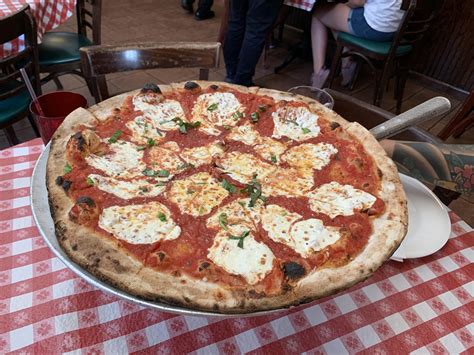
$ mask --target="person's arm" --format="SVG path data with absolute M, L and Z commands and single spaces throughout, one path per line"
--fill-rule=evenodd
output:
M 354 8 L 363 7 L 366 1 L 367 0 L 350 0 L 345 4 L 348 6 L 352 8 Z
M 474 192 L 474 145 L 463 145 L 435 144 L 423 142 L 415 142 L 386 140 L 382 140 L 381 143 L 387 153 L 395 162 L 400 172 L 411 176 L 425 182 L 434 184 L 441 187 L 462 193 L 470 193 Z

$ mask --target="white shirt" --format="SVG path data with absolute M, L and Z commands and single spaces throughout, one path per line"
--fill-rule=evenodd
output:
M 378 31 L 383 32 L 396 32 L 405 11 L 401 10 L 400 9 L 403 0 L 367 0 L 364 6 L 364 16 L 369 26 Z

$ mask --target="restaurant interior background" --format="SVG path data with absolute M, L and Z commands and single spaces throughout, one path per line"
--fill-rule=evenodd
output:
M 443 13 L 431 28 L 427 37 L 423 42 L 419 57 L 407 82 L 403 98 L 402 112 L 440 94 L 451 100 L 452 108 L 449 113 L 441 117 L 423 123 L 421 127 L 436 136 L 457 112 L 470 91 L 474 89 L 474 36 L 470 35 L 474 21 L 474 16 L 472 11 L 473 1 L 457 2 L 453 0 L 444 0 Z M 102 0 L 102 44 L 117 44 L 154 41 L 212 41 L 216 41 L 219 33 L 223 12 L 224 0 L 216 0 L 213 7 L 216 15 L 213 19 L 199 21 L 181 8 L 179 1 L 155 0 L 134 1 L 130 0 Z M 282 63 L 288 54 L 288 49 L 301 41 L 302 36 L 300 20 L 304 22 L 306 14 L 300 10 L 289 21 L 283 32 L 283 41 L 268 50 L 265 64 L 262 57 L 256 69 L 254 80 L 258 86 L 285 91 L 292 87 L 300 85 L 308 85 L 312 69 L 311 61 L 307 58 L 298 58 L 278 74 L 274 74 L 274 68 Z M 198 69 L 181 68 L 177 69 L 149 70 L 111 74 L 106 77 L 111 96 L 138 88 L 149 82 L 166 83 L 198 78 Z M 372 102 L 374 83 L 368 67 L 364 66 L 353 90 L 349 91 L 338 84 L 340 80 L 336 80 L 333 88 L 368 103 Z M 474 197 L 464 195 L 451 203 L 450 207 L 471 225 L 474 225 Z M 91 106 L 94 101 L 83 79 L 73 75 L 66 75 L 59 78 L 65 89 L 84 95 Z M 34 133 L 28 121 L 25 119 L 13 125 L 20 141 L 27 141 L 35 137 Z M 394 84 L 392 79 L 389 90 L 384 95 L 381 108 L 395 113 L 396 101 L 392 94 Z M 450 137 L 445 141 L 449 143 L 474 143 L 474 131 L 471 127 L 458 138 Z M 209 80 L 223 81 L 225 77 L 224 61 L 221 56 L 220 68 L 211 70 Z M 53 31 L 76 31 L 76 18 L 73 16 Z M 51 81 L 42 87 L 43 93 L 57 90 L 55 83 Z M 0 149 L 9 146 L 4 133 L 0 131 Z

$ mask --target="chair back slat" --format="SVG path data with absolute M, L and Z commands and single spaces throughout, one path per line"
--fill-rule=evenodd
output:
M 127 71 L 153 69 L 182 68 L 200 68 L 200 79 L 207 79 L 209 69 L 217 68 L 219 64 L 220 47 L 220 43 L 216 42 L 202 43 L 194 43 L 182 42 L 180 43 L 145 43 L 122 46 L 113 46 L 109 45 L 101 46 L 93 46 L 81 48 L 81 57 L 82 71 L 87 78 L 91 78 L 93 82 L 98 78 L 108 74 Z M 106 99 L 109 93 L 104 89 L 96 87 L 98 93 L 94 95 L 97 102 Z
M 87 29 L 91 30 L 92 36 L 91 40 L 95 45 L 99 45 L 101 42 L 101 18 L 102 0 L 77 0 L 76 7 L 76 12 L 78 28 L 78 33 L 82 35 L 87 37 Z
M 39 75 L 38 53 L 36 31 L 36 24 L 34 18 L 31 13 L 29 5 L 25 5 L 17 12 L 0 20 L 0 43 L 5 43 L 24 34 L 25 46 L 24 50 L 4 58 L 0 58 L 0 100 L 5 100 L 15 95 L 26 87 L 21 78 L 20 68 L 24 68 L 29 76 L 37 96 L 41 94 L 41 89 Z

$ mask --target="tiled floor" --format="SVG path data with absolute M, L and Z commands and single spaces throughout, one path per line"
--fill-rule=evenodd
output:
M 179 1 L 159 0 L 103 0 L 102 44 L 122 44 L 127 42 L 168 41 L 215 41 L 218 33 L 222 11 L 223 0 L 216 0 L 213 8 L 217 16 L 213 19 L 199 22 L 180 8 Z M 311 71 L 311 63 L 298 60 L 293 63 L 280 74 L 273 74 L 273 68 L 284 59 L 289 43 L 295 40 L 297 34 L 290 30 L 286 30 L 284 36 L 284 44 L 269 51 L 268 59 L 265 68 L 262 62 L 258 65 L 254 79 L 259 86 L 282 90 L 287 90 L 294 86 L 308 84 Z M 110 93 L 114 94 L 135 89 L 148 82 L 166 83 L 198 78 L 197 70 L 187 69 L 170 70 L 151 70 L 110 75 L 107 79 Z M 406 86 L 402 110 L 408 109 L 434 96 L 447 96 L 452 102 L 452 111 L 443 117 L 422 124 L 423 128 L 436 135 L 446 124 L 460 106 L 461 102 L 443 92 L 437 92 L 422 86 L 417 81 L 410 79 Z M 453 209 L 472 225 L 474 225 L 474 198 L 461 197 L 449 206 Z M 372 80 L 369 75 L 362 75 L 356 87 L 349 95 L 371 103 L 373 88 Z M 87 97 L 90 105 L 94 103 L 83 79 L 70 75 L 60 77 L 65 89 L 80 93 Z M 24 142 L 35 137 L 26 118 L 14 125 L 19 138 Z M 449 139 L 448 143 L 474 143 L 474 130 L 472 129 L 458 139 Z M 384 97 L 382 108 L 393 111 L 396 103 L 391 92 L 387 92 Z M 210 80 L 223 80 L 225 76 L 224 64 L 222 59 L 220 68 L 210 73 Z M 73 17 L 56 30 L 75 31 L 75 18 Z M 2 131 L 0 134 L 0 149 L 5 148 L 8 144 Z M 44 93 L 57 90 L 52 82 L 43 87 Z M 336 85 L 335 89 L 345 91 Z

